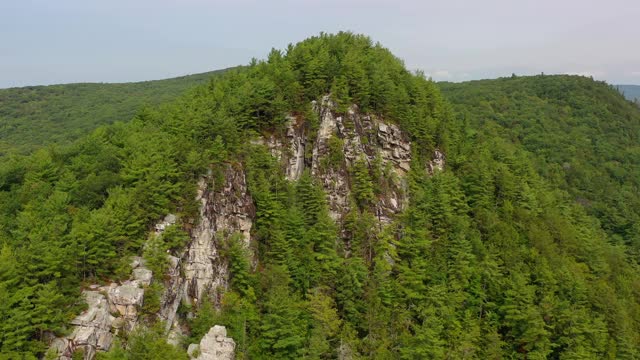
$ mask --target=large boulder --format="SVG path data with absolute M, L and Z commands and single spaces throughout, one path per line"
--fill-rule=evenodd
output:
M 97 284 L 90 285 L 88 289 L 82 292 L 87 304 L 87 309 L 70 322 L 74 329 L 69 335 L 50 339 L 50 349 L 48 353 L 60 360 L 70 360 L 81 352 L 84 360 L 93 360 L 98 351 L 108 351 L 111 346 L 114 337 L 121 331 L 130 331 L 135 327 L 138 320 L 138 309 L 143 305 L 144 297 L 144 287 L 149 286 L 151 282 L 153 274 L 146 266 L 143 257 L 134 257 L 131 264 L 132 270 L 131 278 L 119 284 L 113 283 L 108 286 L 101 286 Z M 168 216 L 165 221 L 175 221 L 174 217 Z
M 110 348 L 112 341 L 112 336 L 111 329 L 114 318 L 109 312 L 108 302 L 103 293 L 105 289 L 100 289 L 93 291 L 84 291 L 83 294 L 88 306 L 87 310 L 70 322 L 75 326 L 74 331 L 69 336 L 54 339 L 51 343 L 51 351 L 56 355 L 58 359 L 65 360 L 71 359 L 73 355 L 77 350 L 82 349 L 84 353 L 83 359 L 88 360 L 93 359 L 96 351 L 106 351 Z
M 112 311 L 116 311 L 126 319 L 129 320 L 135 320 L 137 316 L 137 309 L 143 305 L 144 290 L 136 285 L 138 284 L 125 283 L 125 284 L 118 286 L 116 284 L 112 284 L 108 292 L 108 296 L 111 308 Z
M 209 331 L 202 339 L 199 345 L 195 344 L 191 344 L 188 349 L 188 353 L 191 359 L 200 360 L 233 360 L 235 357 L 235 343 L 233 339 L 227 336 L 226 329 L 224 326 L 216 325 L 209 330 Z

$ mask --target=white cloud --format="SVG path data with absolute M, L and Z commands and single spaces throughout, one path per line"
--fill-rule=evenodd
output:
M 636 76 L 640 77 L 640 71 L 634 71 L 630 73 L 632 76 Z

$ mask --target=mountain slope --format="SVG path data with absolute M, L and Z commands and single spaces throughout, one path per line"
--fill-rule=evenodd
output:
M 636 257 L 640 252 L 640 115 L 640 111 L 604 82 L 597 82 L 580 76 L 536 76 L 476 81 L 465 83 L 441 83 L 440 87 L 467 123 L 473 127 L 491 128 L 493 134 L 522 147 L 536 155 L 536 169 L 554 185 L 566 191 L 591 214 L 597 217 L 613 238 L 628 245 Z
M 547 127 L 554 124 L 544 120 L 559 110 L 576 115 L 573 123 L 560 116 L 558 125 L 607 140 L 609 127 L 628 126 L 628 147 L 638 143 L 632 132 L 636 114 L 595 83 L 581 83 L 570 77 L 554 77 L 533 87 L 546 96 L 523 103 L 507 99 L 471 101 L 468 112 L 447 102 L 435 83 L 409 71 L 386 49 L 360 34 L 342 33 L 313 37 L 221 77 L 160 108 L 145 108 L 130 122 L 102 127 L 68 147 L 39 150 L 27 158 L 0 163 L 0 350 L 7 358 L 40 355 L 66 359 L 84 354 L 85 358 L 140 359 L 151 353 L 178 360 L 212 337 L 229 346 L 238 358 L 264 359 L 337 358 L 413 359 L 448 358 L 500 359 L 633 358 L 640 356 L 640 270 L 629 254 L 634 249 L 575 200 L 573 182 L 544 172 L 546 157 L 510 134 L 496 111 L 515 107 Z M 610 110 L 615 124 L 598 123 L 587 106 Z M 549 151 L 548 159 L 564 158 Z M 83 312 L 81 294 L 89 307 Z
M 154 106 L 174 99 L 193 86 L 206 83 L 211 77 L 226 71 L 221 70 L 162 80 L 128 83 L 85 83 L 0 89 L 0 156 L 9 152 L 28 153 L 40 147 L 55 143 L 63 144 L 87 134 L 98 126 L 112 123 L 116 121 L 127 121 L 144 105 Z

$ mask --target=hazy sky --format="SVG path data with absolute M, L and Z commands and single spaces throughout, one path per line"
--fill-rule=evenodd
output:
M 201 72 L 248 63 L 251 57 L 263 58 L 272 47 L 281 48 L 323 31 L 332 32 L 347 30 L 367 34 L 390 49 L 412 69 L 422 69 L 435 79 L 457 81 L 517 74 L 554 73 L 570 73 L 585 74 L 614 83 L 640 84 L 640 0 L 544 0 L 530 1 L 508 0 L 445 1 L 319 0 L 237 0 L 233 1 L 195 0 L 0 0 L 0 87 L 76 82 L 118 82 L 156 79 Z

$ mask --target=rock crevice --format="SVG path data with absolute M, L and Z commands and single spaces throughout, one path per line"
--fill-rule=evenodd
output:
M 224 171 L 223 182 L 219 184 L 214 184 L 211 178 L 201 180 L 199 185 L 198 198 L 200 205 L 200 221 L 191 234 L 192 240 L 182 261 L 182 268 L 184 273 L 185 291 L 184 298 L 188 304 L 195 304 L 206 296 L 210 299 L 217 302 L 222 293 L 228 286 L 228 272 L 226 260 L 220 254 L 221 245 L 228 237 L 236 233 L 240 235 L 246 246 L 249 246 L 251 229 L 253 225 L 253 218 L 255 211 L 252 199 L 248 192 L 244 170 L 228 165 Z M 206 180 L 211 180 L 209 185 Z
M 321 102 L 313 105 L 321 120 L 312 155 L 312 174 L 321 181 L 326 193 L 332 217 L 338 221 L 350 210 L 350 200 L 349 196 L 351 189 L 349 170 L 358 159 L 365 160 L 371 170 L 377 164 L 390 171 L 387 181 L 388 188 L 379 196 L 375 205 L 376 212 L 381 223 L 388 224 L 393 216 L 402 210 L 407 205 L 405 175 L 410 170 L 411 158 L 411 144 L 407 135 L 394 124 L 388 123 L 375 116 L 360 113 L 358 107 L 354 105 L 349 108 L 346 114 L 336 114 L 336 105 L 331 100 L 329 96 L 325 96 Z M 342 152 L 343 162 L 341 166 L 323 166 L 323 160 L 336 150 L 331 148 L 330 143 L 332 137 L 337 137 L 340 141 L 342 148 L 337 150 Z

